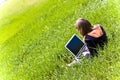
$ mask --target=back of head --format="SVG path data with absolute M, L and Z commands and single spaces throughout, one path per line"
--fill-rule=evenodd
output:
M 91 23 L 87 20 L 82 18 L 79 18 L 76 22 L 75 26 L 76 28 L 82 36 L 84 36 L 91 31 L 92 31 L 92 27 Z

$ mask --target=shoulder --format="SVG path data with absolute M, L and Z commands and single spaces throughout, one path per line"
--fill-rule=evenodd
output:
M 99 24 L 95 24 L 92 29 L 95 30 L 104 30 L 102 26 Z
M 96 25 L 94 25 L 91 32 L 90 31 L 87 35 L 91 36 L 95 38 L 97 38 L 103 35 L 103 31 L 102 27 L 98 24 Z
M 93 27 L 93 29 L 101 29 L 103 32 L 104 30 L 103 26 L 99 25 L 101 24 L 95 24 Z
M 95 37 L 88 35 L 85 36 L 85 41 L 92 41 L 96 39 Z
M 93 24 L 93 29 L 100 28 L 102 26 L 99 24 L 95 24 L 94 26 Z

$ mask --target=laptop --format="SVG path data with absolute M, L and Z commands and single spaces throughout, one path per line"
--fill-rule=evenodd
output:
M 80 55 L 81 51 L 84 46 L 84 44 L 80 38 L 75 34 L 74 34 L 66 44 L 65 47 L 69 52 L 70 50 L 70 54 L 71 52 L 73 56 L 78 57 Z

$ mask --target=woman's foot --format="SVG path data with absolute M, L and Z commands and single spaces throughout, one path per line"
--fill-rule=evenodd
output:
M 77 62 L 76 60 L 72 61 L 71 63 L 67 64 L 67 66 L 71 66 Z

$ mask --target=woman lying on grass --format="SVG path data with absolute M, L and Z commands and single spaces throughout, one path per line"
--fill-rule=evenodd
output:
M 93 26 L 91 24 L 89 21 L 82 18 L 81 18 L 77 20 L 75 26 L 75 27 L 77 30 L 79 34 L 83 36 L 83 42 L 84 42 L 86 46 L 85 47 L 82 51 L 82 53 L 85 57 L 89 58 L 87 57 L 91 57 L 98 56 L 98 52 L 97 51 L 99 47 L 102 49 L 104 49 L 104 46 L 107 42 L 107 38 L 106 33 L 103 28 L 103 27 L 98 24 Z M 80 60 L 78 59 L 79 60 L 75 60 L 71 63 L 67 65 L 69 66 L 73 65 L 72 64 L 77 62 L 78 61 Z

